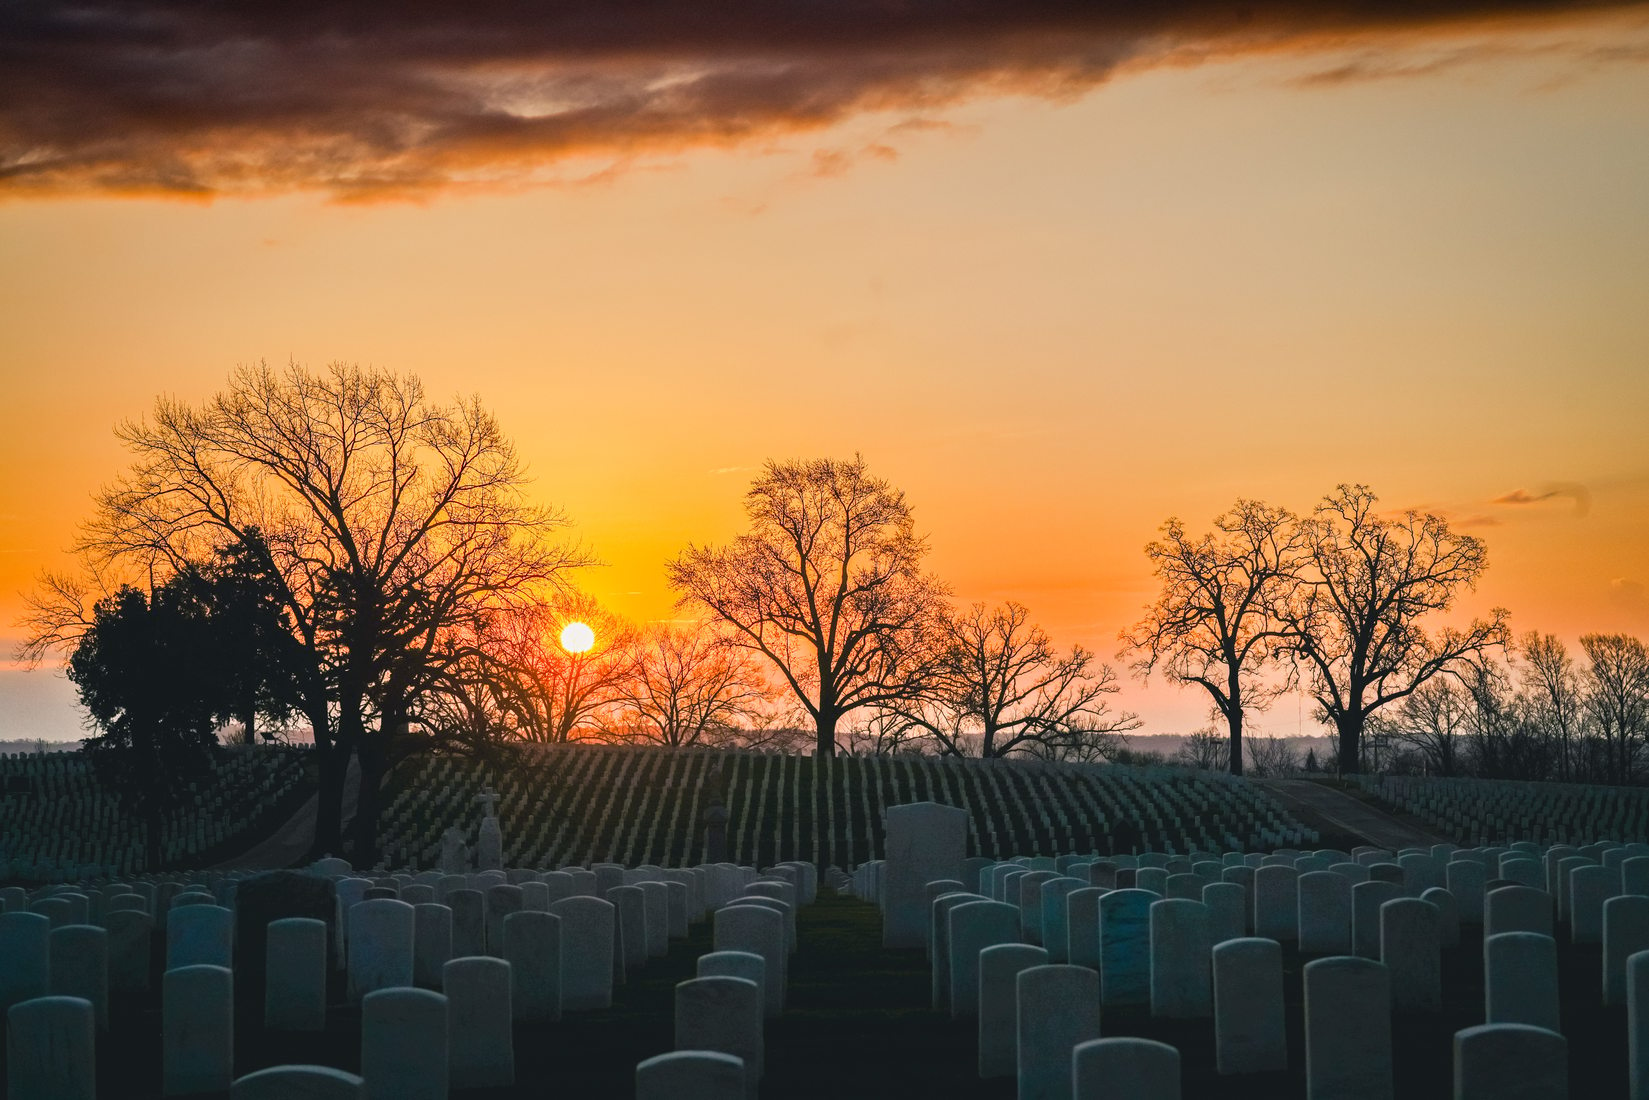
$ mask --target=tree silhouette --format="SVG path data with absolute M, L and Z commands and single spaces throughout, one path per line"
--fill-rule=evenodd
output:
M 1461 590 L 1473 588 L 1488 563 L 1481 540 L 1452 533 L 1443 517 L 1411 510 L 1389 519 L 1373 510 L 1377 499 L 1366 486 L 1340 485 L 1303 521 L 1305 573 L 1282 614 L 1291 634 L 1290 649 L 1307 670 L 1319 717 L 1335 724 L 1339 743 L 1339 770 L 1346 775 L 1361 771 L 1360 741 L 1368 718 L 1381 708 L 1401 700 L 1462 659 L 1506 642 L 1505 610 L 1496 608 L 1488 620 L 1475 620 L 1464 629 L 1445 627 L 1428 635 L 1420 623 L 1429 614 L 1450 610 Z
M 632 645 L 624 674 L 615 684 L 613 701 L 622 737 L 677 748 L 723 743 L 732 738 L 735 727 L 759 721 L 761 709 L 771 696 L 767 686 L 753 667 L 748 653 L 702 625 L 655 624 L 640 633 Z
M 1133 667 L 1144 677 L 1159 667 L 1172 682 L 1202 687 L 1227 727 L 1229 771 L 1235 776 L 1243 773 L 1243 730 L 1246 711 L 1266 709 L 1283 688 L 1282 682 L 1264 683 L 1260 674 L 1282 648 L 1287 631 L 1279 613 L 1295 586 L 1303 537 L 1291 512 L 1250 500 L 1239 500 L 1234 507 L 1214 520 L 1215 532 L 1193 539 L 1179 520 L 1170 518 L 1162 527 L 1163 537 L 1144 548 L 1163 589 L 1143 620 L 1122 638 L 1142 655 Z
M 295 364 L 279 371 L 262 364 L 236 369 L 226 389 L 199 406 L 160 398 L 150 421 L 122 424 L 118 434 L 135 456 L 129 472 L 102 493 L 79 547 L 95 570 L 123 565 L 164 577 L 222 550 L 259 563 L 302 655 L 301 707 L 314 732 L 322 790 L 314 852 L 341 850 L 340 815 L 345 773 L 352 755 L 358 755 L 363 773 L 354 841 L 357 862 L 374 860 L 379 787 L 397 745 L 406 745 L 419 695 L 437 685 L 447 633 L 562 587 L 566 571 L 587 561 L 585 553 L 558 540 L 564 518 L 525 499 L 527 479 L 510 440 L 476 397 L 443 404 L 429 400 L 417 378 L 338 364 L 314 373 Z
M 668 566 L 669 578 L 683 605 L 698 607 L 728 626 L 733 642 L 768 659 L 815 724 L 817 755 L 834 755 L 838 724 L 845 714 L 914 697 L 932 683 L 945 589 L 921 568 L 925 542 L 915 534 L 912 513 L 903 493 L 868 473 L 862 456 L 852 460 L 770 461 L 745 496 L 749 528 L 728 547 L 688 547 Z
M 216 750 L 217 717 L 227 701 L 214 653 L 215 638 L 205 608 L 186 583 L 173 582 L 154 591 L 152 598 L 130 586 L 97 603 L 89 626 L 81 636 L 68 662 L 68 675 L 101 734 L 88 739 L 84 748 L 97 774 L 145 828 L 147 867 L 155 870 L 161 862 L 161 833 L 164 817 L 188 791 L 190 783 L 209 778 Z
M 1630 635 L 1593 633 L 1581 636 L 1581 645 L 1590 663 L 1585 675 L 1588 705 L 1607 748 L 1609 778 L 1616 783 L 1630 783 L 1639 752 L 1649 732 L 1649 648 L 1639 639 Z
M 943 651 L 931 687 L 914 698 L 895 701 L 886 708 L 923 732 L 947 754 L 1001 757 L 1016 752 L 1056 759 L 1090 760 L 1111 755 L 1116 735 L 1141 725 L 1134 713 L 1110 711 L 1109 697 L 1118 691 L 1114 672 L 1080 645 L 1061 655 L 1043 629 L 1030 622 L 1027 607 L 1011 601 L 993 609 L 980 602 L 946 619 Z

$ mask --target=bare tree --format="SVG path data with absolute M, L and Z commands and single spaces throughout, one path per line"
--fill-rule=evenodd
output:
M 1175 759 L 1188 767 L 1212 771 L 1226 771 L 1230 769 L 1229 755 L 1232 743 L 1228 737 L 1220 734 L 1211 728 L 1203 728 L 1194 731 L 1186 737 L 1176 754 Z
M 1361 770 L 1360 740 L 1368 718 L 1382 707 L 1398 702 L 1463 658 L 1506 643 L 1506 612 L 1502 608 L 1462 629 L 1447 626 L 1428 635 L 1420 623 L 1428 614 L 1450 610 L 1461 590 L 1473 588 L 1488 563 L 1481 540 L 1452 533 L 1443 517 L 1410 510 L 1395 518 L 1383 518 L 1373 509 L 1377 499 L 1367 487 L 1341 485 L 1321 502 L 1303 525 L 1306 574 L 1283 615 L 1291 632 L 1290 647 L 1310 674 L 1310 690 L 1322 720 L 1334 722 L 1339 739 L 1339 769 L 1348 774 Z
M 1626 783 L 1632 780 L 1637 757 L 1649 732 L 1649 648 L 1637 637 L 1618 633 L 1583 635 L 1580 643 L 1590 662 L 1585 675 L 1588 705 L 1608 750 L 1608 774 L 1612 782 Z
M 1392 743 L 1413 749 L 1425 761 L 1428 774 L 1450 777 L 1460 774 L 1464 750 L 1471 733 L 1471 699 L 1458 682 L 1444 678 L 1436 678 L 1421 686 L 1395 706 L 1387 715 L 1374 717 Z
M 1262 736 L 1248 739 L 1246 744 L 1251 772 L 1256 777 L 1277 777 L 1289 775 L 1301 769 L 1301 755 L 1288 739 L 1274 736 Z
M 1144 549 L 1163 590 L 1142 621 L 1122 638 L 1142 655 L 1133 667 L 1146 677 L 1159 665 L 1172 683 L 1197 685 L 1208 693 L 1216 713 L 1225 721 L 1229 737 L 1228 756 L 1231 774 L 1243 774 L 1242 738 L 1245 712 L 1266 709 L 1282 689 L 1281 683 L 1265 683 L 1260 675 L 1276 653 L 1285 632 L 1278 611 L 1295 585 L 1302 535 L 1291 512 L 1250 500 L 1239 500 L 1234 507 L 1214 520 L 1216 531 L 1193 540 L 1177 518 L 1162 526 L 1163 537 Z
M 135 456 L 129 472 L 101 493 L 78 548 L 95 573 L 117 567 L 163 577 L 218 550 L 241 550 L 257 558 L 300 645 L 302 708 L 314 731 L 322 784 L 314 850 L 339 851 L 343 777 L 351 756 L 358 755 L 363 773 L 354 844 L 357 861 L 375 859 L 379 785 L 398 753 L 418 748 L 408 717 L 440 671 L 447 632 L 560 587 L 568 570 L 587 561 L 584 552 L 560 541 L 561 514 L 526 502 L 526 477 L 511 441 L 475 397 L 444 405 L 429 400 L 417 378 L 338 364 L 316 373 L 295 365 L 279 371 L 262 364 L 235 370 L 226 389 L 198 407 L 168 397 L 157 401 L 152 420 L 122 424 L 118 434 Z
M 1117 735 L 1141 725 L 1135 714 L 1110 710 L 1110 697 L 1118 691 L 1114 672 L 1080 645 L 1060 654 L 1045 631 L 1030 622 L 1028 608 L 1013 601 L 993 609 L 980 602 L 946 620 L 944 652 L 931 690 L 918 697 L 894 703 L 891 708 L 922 730 L 947 754 L 1000 757 L 1016 751 L 1060 759 L 1090 759 L 1106 755 Z
M 753 731 L 763 728 L 763 705 L 770 700 L 770 688 L 752 665 L 748 651 L 733 645 L 703 624 L 686 625 L 662 623 L 644 629 L 632 646 L 624 672 L 614 685 L 613 704 L 622 738 L 677 748 L 724 743 L 738 738 L 738 730 Z
M 680 603 L 702 609 L 726 624 L 735 643 L 767 658 L 816 727 L 816 753 L 834 754 L 838 724 L 845 715 L 913 696 L 929 685 L 945 587 L 920 569 L 926 543 L 915 533 L 912 512 L 902 492 L 868 473 L 863 458 L 851 460 L 770 461 L 747 493 L 745 506 L 750 528 L 727 547 L 688 547 L 668 567 L 670 583 L 680 595 Z
M 1557 779 L 1570 780 L 1574 753 L 1574 743 L 1583 733 L 1586 718 L 1585 697 L 1580 672 L 1563 642 L 1554 635 L 1532 631 L 1523 635 L 1518 645 L 1524 662 L 1519 680 L 1523 699 L 1521 708 L 1532 725 L 1553 742 L 1558 768 Z

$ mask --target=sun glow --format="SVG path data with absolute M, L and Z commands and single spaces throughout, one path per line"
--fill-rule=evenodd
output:
M 566 625 L 561 632 L 559 640 L 563 649 L 570 653 L 577 654 L 587 653 L 593 646 L 595 641 L 594 632 L 590 626 L 582 622 L 573 622 Z

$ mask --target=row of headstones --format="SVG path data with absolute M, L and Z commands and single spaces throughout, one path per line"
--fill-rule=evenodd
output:
M 1217 1044 L 1255 1018 L 1250 996 L 1220 1000 L 1220 949 L 1254 931 L 1257 945 L 1297 939 L 1306 953 L 1340 954 L 1352 948 L 1381 960 L 1387 1003 L 1400 1009 L 1434 1009 L 1440 1005 L 1440 951 L 1446 942 L 1458 943 L 1459 904 L 1447 890 L 1424 886 L 1424 865 L 1410 860 L 1408 887 L 1421 890 L 1421 899 L 1404 898 L 1399 884 L 1365 877 L 1360 870 L 1384 854 L 1372 849 L 1356 853 L 1365 863 L 1337 863 L 1338 871 L 1300 871 L 1281 862 L 1225 867 L 1226 882 L 1200 882 L 1198 874 L 1166 868 L 1121 868 L 1112 860 L 1067 862 L 1068 876 L 1011 863 L 981 867 L 977 892 L 954 880 L 929 883 L 935 1008 L 949 992 L 953 1014 L 962 1015 L 972 1006 L 980 1018 L 981 1073 L 1014 1065 L 1013 1026 L 1018 1007 L 1013 982 L 1024 967 L 1069 962 L 1094 975 L 1107 1004 L 1148 1003 L 1159 1017 L 1215 1017 Z M 1482 880 L 1483 861 L 1469 857 L 1447 866 L 1448 878 L 1473 900 L 1466 917 L 1487 923 L 1487 1021 L 1556 1028 L 1557 981 L 1551 895 L 1526 885 Z M 1606 1002 L 1625 1000 L 1628 955 L 1649 946 L 1649 897 L 1607 897 L 1602 913 Z M 1582 873 L 1560 850 L 1547 853 L 1553 875 Z M 1275 973 L 1274 1036 L 1281 1037 L 1280 952 Z M 1245 973 L 1236 956 L 1226 953 L 1233 978 Z M 1160 890 L 1145 890 L 1127 880 L 1141 876 Z M 994 972 L 985 954 L 1002 944 Z M 1383 1073 L 1389 1089 L 1389 1057 Z
M 797 950 L 796 909 L 817 899 L 817 878 L 810 878 L 799 892 L 787 894 L 784 880 L 768 877 L 758 879 L 714 914 L 712 951 L 698 958 L 695 978 L 676 984 L 674 1011 L 674 1051 L 642 1061 L 636 1068 L 637 1100 L 749 1100 L 756 1096 L 765 1070 L 765 1021 L 783 1011 L 790 956 Z M 782 865 L 768 870 L 771 875 L 790 865 Z M 815 868 L 802 864 L 810 877 Z
M 604 898 L 577 894 L 554 901 L 544 913 L 522 907 L 523 886 L 500 882 L 482 892 L 463 887 L 448 890 L 458 909 L 431 902 L 412 904 L 387 896 L 362 897 L 342 912 L 334 942 L 352 942 L 346 961 L 350 997 L 363 999 L 363 1020 L 383 1018 L 383 1026 L 363 1026 L 363 1066 L 400 1063 L 433 1046 L 428 1033 L 441 1032 L 442 1067 L 422 1066 L 417 1079 L 447 1078 L 448 997 L 456 1001 L 451 1016 L 452 1080 L 491 1083 L 513 1068 L 509 1026 L 512 1020 L 558 1020 L 562 1011 L 609 1006 L 614 978 L 667 950 L 667 938 L 685 936 L 688 917 L 702 918 L 705 892 L 797 894 L 802 886 L 817 889 L 812 867 L 772 869 L 781 885 L 732 885 L 755 877 L 755 869 L 726 866 L 683 872 L 696 887 L 689 903 L 686 883 L 645 877 L 662 869 L 623 870 Z M 109 989 L 138 992 L 148 987 L 151 918 L 139 910 L 112 909 L 107 919 L 132 932 L 110 959 L 110 929 L 76 923 L 53 929 L 44 913 L 14 912 L 0 916 L 0 986 L 26 1022 L 9 1033 L 11 1096 L 89 1096 L 90 1039 L 80 1033 L 82 1004 L 94 1031 L 106 1029 Z M 162 996 L 164 1091 L 168 1096 L 229 1088 L 233 1055 L 233 912 L 195 896 L 179 895 L 169 916 Z M 264 1025 L 285 1030 L 318 1030 L 325 1026 L 328 927 L 320 919 L 286 918 L 268 925 Z M 494 933 L 472 956 L 453 956 L 454 915 L 480 907 L 477 929 Z M 419 1037 L 398 1054 L 395 1021 L 404 1017 Z M 440 1027 L 430 999 L 383 995 L 423 993 L 440 998 Z M 376 1059 L 367 1048 L 375 1043 L 395 1048 Z M 372 886 L 365 893 L 394 891 L 393 886 Z M 340 890 L 340 909 L 353 890 Z

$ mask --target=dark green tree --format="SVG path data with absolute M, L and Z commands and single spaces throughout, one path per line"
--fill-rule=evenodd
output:
M 102 783 L 112 790 L 131 815 L 144 823 L 147 867 L 156 868 L 161 862 L 161 834 L 166 815 L 188 794 L 190 783 L 210 778 L 217 745 L 216 731 L 225 700 L 212 652 L 213 638 L 208 616 L 187 582 L 174 581 L 149 594 L 128 586 L 96 604 L 93 619 L 70 658 L 68 673 L 100 734 L 86 740 L 84 749 Z

